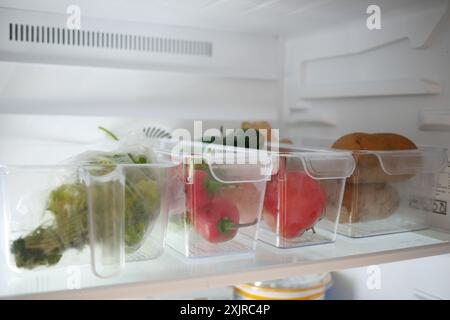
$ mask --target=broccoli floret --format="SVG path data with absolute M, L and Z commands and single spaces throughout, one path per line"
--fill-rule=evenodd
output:
M 81 249 L 88 243 L 87 208 L 85 187 L 80 184 L 64 184 L 51 192 L 48 201 L 47 207 L 54 217 L 53 224 L 47 227 L 39 227 L 27 236 L 20 238 L 12 242 L 11 252 L 15 255 L 16 265 L 19 267 L 30 269 L 40 265 L 53 265 L 58 263 L 63 253 L 66 249 L 73 248 Z
M 80 184 L 65 184 L 51 192 L 48 202 L 48 208 L 53 214 L 55 218 L 55 228 L 57 231 L 64 248 L 73 248 L 82 249 L 87 242 L 88 238 L 88 223 L 86 190 L 84 185 Z
M 27 236 L 23 238 L 22 237 L 14 241 L 11 247 L 11 252 L 15 255 L 16 267 L 30 269 L 40 265 L 49 266 L 57 264 L 62 257 L 63 247 L 58 235 L 54 228 L 55 227 L 40 227 Z

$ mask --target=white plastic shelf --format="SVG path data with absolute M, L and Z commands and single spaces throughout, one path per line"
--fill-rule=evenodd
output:
M 425 79 L 399 79 L 397 80 L 390 80 L 355 83 L 344 83 L 325 85 L 312 85 L 301 88 L 300 98 L 305 99 L 322 99 L 341 98 L 364 97 L 402 96 L 406 95 L 436 95 L 441 93 L 442 87 L 440 83 Z
M 88 265 L 78 269 L 61 268 L 56 270 L 39 272 L 27 272 L 26 276 L 6 279 L 0 290 L 0 297 L 7 298 L 48 299 L 113 299 L 150 298 L 156 295 L 193 291 L 254 281 L 281 278 L 311 273 L 332 271 L 375 264 L 379 264 L 436 255 L 450 253 L 450 234 L 433 230 L 420 231 L 357 239 L 351 239 L 339 235 L 336 243 L 293 249 L 276 249 L 260 243 L 255 254 L 237 257 L 193 260 L 186 260 L 168 248 L 159 260 L 127 264 L 127 268 L 120 277 L 109 279 L 99 279 L 92 275 Z M 74 274 L 79 276 L 80 289 L 67 290 L 73 281 Z
M 419 114 L 419 129 L 422 131 L 450 131 L 450 110 L 422 110 Z

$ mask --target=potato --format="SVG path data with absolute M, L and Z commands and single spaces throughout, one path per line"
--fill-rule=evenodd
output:
M 339 222 L 342 223 L 350 223 L 363 222 L 377 220 L 386 218 L 393 214 L 398 208 L 400 204 L 400 196 L 395 188 L 388 184 L 347 184 L 345 188 Z

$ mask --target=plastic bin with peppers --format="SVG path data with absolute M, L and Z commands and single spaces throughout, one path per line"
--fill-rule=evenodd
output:
M 251 253 L 255 249 L 266 184 L 272 170 L 270 154 L 261 150 L 241 148 L 216 144 L 194 143 L 187 143 L 182 148 L 182 152 L 170 155 L 172 161 L 177 158 L 179 163 L 170 188 L 171 200 L 167 243 L 186 257 L 207 257 L 241 253 Z
M 261 240 L 279 248 L 288 248 L 332 242 L 336 236 L 336 231 L 344 187 L 346 178 L 352 174 L 355 165 L 351 153 L 327 150 L 299 148 L 288 145 L 280 145 L 279 153 L 272 152 L 273 158 L 273 172 L 266 188 L 260 236 Z M 322 219 L 326 216 L 335 216 L 335 219 Z

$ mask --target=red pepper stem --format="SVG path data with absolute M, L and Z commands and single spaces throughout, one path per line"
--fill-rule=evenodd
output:
M 219 223 L 218 228 L 221 233 L 227 233 L 233 230 L 244 227 L 248 227 L 256 224 L 258 220 L 256 218 L 253 222 L 241 224 L 233 222 L 229 217 L 225 217 L 219 221 Z
M 247 227 L 255 225 L 258 221 L 256 218 L 254 221 L 248 223 L 238 224 L 236 225 L 238 229 L 239 228 Z

